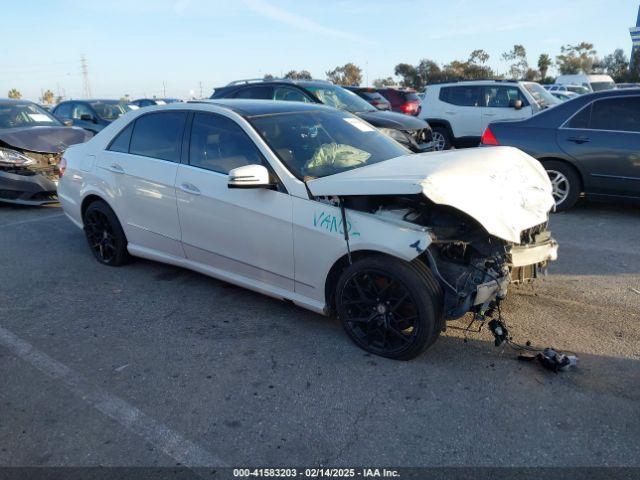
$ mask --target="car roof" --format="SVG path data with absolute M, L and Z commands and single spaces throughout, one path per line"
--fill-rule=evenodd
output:
M 22 99 L 21 99 L 20 99 L 0 98 L 0 104 L 12 104 L 31 103 L 35 103 L 30 100 Z
M 206 99 L 201 100 L 186 102 L 196 104 L 206 104 L 217 105 L 231 110 L 245 117 L 249 117 L 274 114 L 304 112 L 311 111 L 336 111 L 336 109 L 321 104 L 287 101 L 262 100 L 246 99 Z

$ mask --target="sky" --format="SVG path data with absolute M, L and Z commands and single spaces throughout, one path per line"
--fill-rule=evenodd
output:
M 490 54 L 489 65 L 500 73 L 509 70 L 500 55 L 517 43 L 525 46 L 530 64 L 535 65 L 541 52 L 556 57 L 562 45 L 589 41 L 602 57 L 620 47 L 629 55 L 631 44 L 628 28 L 635 23 L 640 0 L 447 0 L 225 0 L 12 0 L 2 5 L 2 26 L 3 40 L 0 44 L 0 98 L 16 87 L 26 98 L 37 101 L 44 89 L 72 98 L 81 98 L 83 93 L 80 57 L 86 57 L 91 96 L 105 98 L 165 96 L 183 98 L 210 94 L 213 88 L 237 79 L 263 77 L 267 72 L 279 77 L 290 70 L 308 69 L 315 78 L 325 78 L 325 72 L 351 61 L 363 69 L 364 83 L 393 75 L 394 66 L 399 63 L 416 64 L 425 57 L 443 64 L 455 59 L 465 60 L 474 49 L 484 49 Z

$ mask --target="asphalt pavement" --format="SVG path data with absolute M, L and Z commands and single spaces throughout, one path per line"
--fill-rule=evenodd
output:
M 350 343 L 337 321 L 189 271 L 142 260 L 120 268 L 103 267 L 93 259 L 82 233 L 56 208 L 23 208 L 0 206 L 0 466 L 135 466 L 214 465 L 311 466 L 640 466 L 640 208 L 584 204 L 569 212 L 553 215 L 550 227 L 560 244 L 560 259 L 551 266 L 548 276 L 532 285 L 512 289 L 502 309 L 515 339 L 574 352 L 580 357 L 577 369 L 557 374 L 516 360 L 513 350 L 495 347 L 488 331 L 467 335 L 449 328 L 426 354 L 406 363 L 370 356 Z M 465 326 L 467 318 L 453 324 Z

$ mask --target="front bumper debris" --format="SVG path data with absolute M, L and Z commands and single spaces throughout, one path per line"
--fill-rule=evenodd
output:
M 22 153 L 36 161 L 34 164 L 26 166 L 0 166 L 0 202 L 25 205 L 42 205 L 54 203 L 58 201 L 56 193 L 59 176 L 59 171 L 57 165 L 61 154 L 46 154 L 23 151 Z

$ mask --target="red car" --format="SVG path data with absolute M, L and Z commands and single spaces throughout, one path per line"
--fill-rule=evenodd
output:
M 390 102 L 392 111 L 403 113 L 409 115 L 417 116 L 420 111 L 420 99 L 414 90 L 393 88 L 384 88 L 376 90 Z

